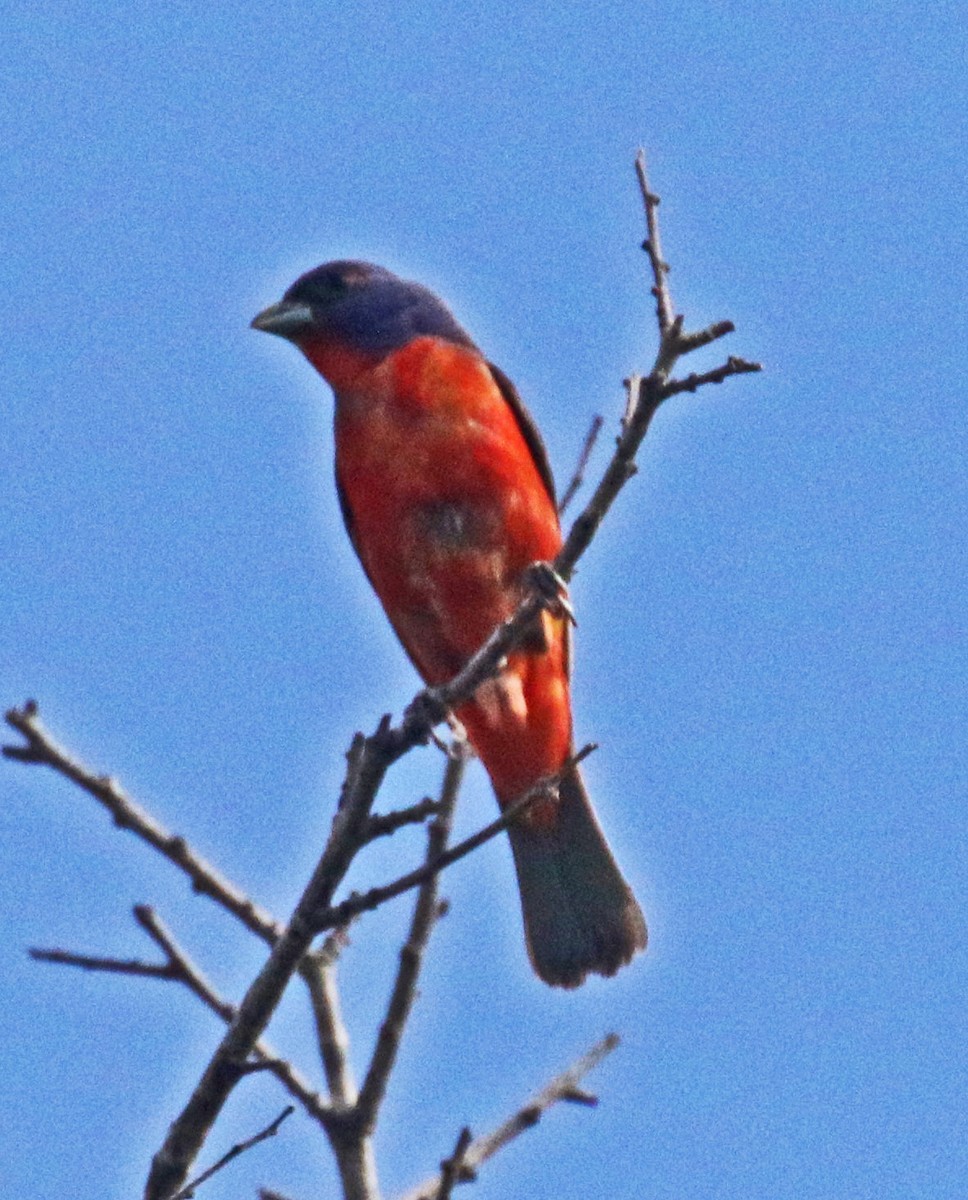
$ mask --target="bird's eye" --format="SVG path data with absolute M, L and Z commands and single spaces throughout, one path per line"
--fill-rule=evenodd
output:
M 287 294 L 287 299 L 303 302 L 316 307 L 326 307 L 338 301 L 349 292 L 367 284 L 374 270 L 366 264 L 348 260 L 325 264 L 307 273 L 295 282 Z
M 335 301 L 346 292 L 348 286 L 344 279 L 331 273 L 310 275 L 298 281 L 290 290 L 288 299 L 304 302 L 314 306 L 325 306 Z

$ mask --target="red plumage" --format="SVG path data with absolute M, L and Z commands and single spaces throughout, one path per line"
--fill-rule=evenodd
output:
M 530 563 L 553 560 L 562 544 L 551 477 L 539 435 L 509 380 L 487 361 L 433 293 L 367 264 L 339 261 L 308 273 L 252 324 L 292 340 L 334 389 L 337 486 L 347 527 L 362 564 L 399 638 L 425 681 L 433 685 L 450 679 L 519 603 Z M 551 984 L 576 987 L 590 971 L 610 975 L 646 944 L 645 922 L 598 826 L 578 770 L 564 778 L 556 795 L 531 806 L 509 829 L 518 874 L 529 953 L 538 975 Z M 497 678 L 485 684 L 457 713 L 491 778 L 500 804 L 510 804 L 541 780 L 558 773 L 574 749 L 570 706 L 568 631 L 563 620 L 544 614 L 540 629 L 512 654 Z

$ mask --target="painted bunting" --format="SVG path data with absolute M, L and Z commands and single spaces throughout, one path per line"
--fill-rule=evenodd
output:
M 451 679 L 523 597 L 530 564 L 553 560 L 562 544 L 553 481 L 540 435 L 508 377 L 488 362 L 445 305 L 430 290 L 363 261 L 336 261 L 307 272 L 251 322 L 254 328 L 284 337 L 297 346 L 335 392 L 336 488 L 350 539 L 396 633 L 424 681 L 433 686 Z M 539 978 L 555 986 L 576 987 L 590 972 L 610 976 L 646 944 L 646 922 L 604 838 L 576 766 L 509 825 L 530 959 Z M 489 775 L 501 807 L 511 804 L 534 786 L 559 774 L 574 751 L 569 686 L 569 630 L 564 616 L 545 612 L 532 634 L 510 654 L 498 676 L 485 684 L 456 712 Z

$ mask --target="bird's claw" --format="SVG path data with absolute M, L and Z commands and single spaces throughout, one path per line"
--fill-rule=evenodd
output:
M 425 744 L 432 741 L 439 746 L 440 742 L 434 731 L 434 726 L 447 719 L 450 711 L 442 703 L 434 689 L 428 688 L 418 692 L 405 711 L 404 720 L 405 725 L 416 725 L 421 728 L 422 734 L 421 741 Z
M 577 623 L 568 595 L 567 585 L 549 562 L 538 561 L 530 565 L 527 572 L 527 581 L 542 603 L 543 607 L 555 617 L 566 620 L 574 627 Z

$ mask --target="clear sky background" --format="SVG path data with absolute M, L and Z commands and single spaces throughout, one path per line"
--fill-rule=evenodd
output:
M 622 377 L 651 364 L 655 336 L 632 159 L 640 142 L 648 148 L 676 301 L 693 327 L 731 317 L 739 331 L 690 366 L 711 367 L 726 351 L 764 361 L 765 373 L 673 401 L 658 416 L 631 484 L 577 576 L 576 733 L 601 744 L 586 773 L 604 822 L 650 918 L 652 947 L 630 970 L 569 995 L 543 988 L 525 963 L 508 846 L 497 841 L 445 876 L 453 910 L 440 929 L 376 1142 L 388 1197 L 432 1171 L 464 1123 L 483 1133 L 610 1028 L 625 1042 L 591 1080 L 600 1109 L 557 1111 L 486 1168 L 470 1197 L 780 1200 L 963 1197 L 968 1191 L 965 884 L 966 704 L 966 91 L 962 4 L 603 3 L 115 4 L 6 5 L 0 49 L 0 217 L 4 302 L 0 564 L 0 679 L 4 706 L 35 696 L 51 729 L 97 770 L 109 773 L 281 918 L 289 912 L 327 832 L 350 734 L 403 707 L 418 686 L 344 538 L 331 483 L 330 394 L 292 348 L 246 328 L 299 272 L 333 257 L 366 256 L 433 286 L 518 386 L 544 431 L 559 478 L 568 476 L 593 413 L 609 422 L 591 469 L 602 467 L 622 404 Z M 263 949 L 62 779 L 9 763 L 0 782 L 3 1058 L 0 1181 L 5 1196 L 114 1200 L 139 1195 L 147 1161 L 222 1033 L 216 1021 L 171 985 L 92 976 L 30 963 L 24 948 L 39 944 L 128 957 L 152 954 L 129 914 L 132 902 L 152 903 L 229 999 L 239 999 Z M 327 1148 L 302 1116 L 207 1187 L 206 1200 L 251 1196 L 264 1183 L 300 1200 L 335 1193 Z M 341 970 L 359 1068 L 379 1017 L 409 907 L 403 901 L 358 928 Z M 208 1149 L 212 1156 L 270 1121 L 285 1100 L 269 1079 L 241 1086 Z M 440 757 L 428 749 L 394 771 L 382 805 L 403 804 L 437 787 Z M 382 881 L 410 866 L 423 841 L 412 833 L 375 850 L 351 883 Z M 271 1039 L 312 1069 L 299 995 L 272 1025 Z M 475 765 L 461 802 L 461 833 L 492 818 L 488 781 Z

